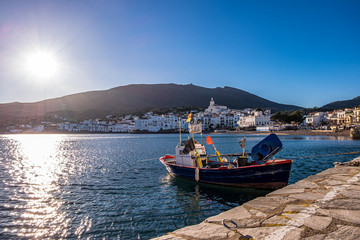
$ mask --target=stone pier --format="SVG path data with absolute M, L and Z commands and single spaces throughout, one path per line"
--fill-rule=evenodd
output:
M 335 239 L 360 239 L 360 157 L 344 164 L 338 164 L 334 167 L 290 185 L 272 192 L 263 197 L 256 198 L 242 205 L 207 219 L 200 224 L 186 227 L 157 238 L 155 240 L 190 240 L 245 239 L 293 240 L 300 239 L 314 240 Z M 233 221 L 239 228 L 230 230 L 223 225 L 224 218 L 227 226 L 234 226 Z

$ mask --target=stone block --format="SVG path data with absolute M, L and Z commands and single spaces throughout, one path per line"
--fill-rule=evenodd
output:
M 257 198 L 252 200 L 244 204 L 244 206 L 259 210 L 265 213 L 267 213 L 273 211 L 281 206 L 295 200 L 283 197 L 259 197 Z
M 289 218 L 288 218 L 284 216 L 283 216 L 276 215 L 268 219 L 263 222 L 263 226 L 270 227 L 278 226 L 287 225 L 288 221 L 289 223 Z
M 300 193 L 302 193 L 306 190 L 303 188 L 282 188 L 284 189 L 279 189 L 275 191 L 268 194 L 267 195 L 267 196 L 280 195 L 286 195 Z
M 318 206 L 323 209 L 335 209 L 354 210 L 360 210 L 360 199 L 334 199 L 334 200 L 324 203 L 319 203 Z
M 347 190 L 351 190 L 360 191 L 360 185 L 351 185 L 351 186 L 347 188 Z
M 177 230 L 172 233 L 176 235 L 177 236 L 187 239 L 209 240 L 228 239 L 235 239 L 235 235 L 234 231 L 229 230 L 222 225 L 215 224 L 209 223 L 204 223 L 204 222 L 197 225 L 195 225 L 187 227 Z
M 258 210 L 254 209 L 250 209 L 249 211 L 253 216 L 261 218 L 265 218 L 267 215 L 264 213 Z
M 247 235 L 253 237 L 254 239 L 281 240 L 293 240 L 302 239 L 300 238 L 301 232 L 304 230 L 294 227 L 282 226 L 284 227 L 267 227 L 253 228 L 241 229 L 240 231 L 243 235 Z
M 326 238 L 326 234 L 316 234 L 318 235 L 314 235 L 309 237 L 304 238 L 304 240 L 324 240 Z M 332 240 L 334 240 L 333 238 Z
M 292 198 L 294 198 L 300 200 L 316 201 L 323 198 L 325 195 L 324 193 L 320 193 L 306 192 L 307 193 L 297 194 L 292 194 L 287 197 Z
M 353 167 L 337 167 L 335 168 L 331 168 L 326 170 L 322 172 L 317 174 L 317 175 L 324 176 L 329 176 L 337 174 L 351 175 L 355 175 L 358 171 L 359 170 Z
M 331 179 L 326 179 L 317 183 L 321 185 L 331 186 L 342 185 L 346 183 L 343 181 Z
M 302 180 L 294 184 L 290 185 L 289 184 L 286 188 L 288 189 L 289 188 L 299 188 L 312 189 L 319 188 L 321 187 L 317 184 L 313 182 L 305 180 Z
M 360 190 L 342 190 L 344 191 L 339 192 L 343 195 L 349 198 L 354 199 L 360 199 Z
M 250 218 L 246 219 L 234 220 L 236 224 L 237 224 L 239 228 L 245 228 L 256 227 L 260 227 L 262 222 L 262 219 L 256 218 Z
M 360 224 L 360 211 L 358 210 L 351 210 L 333 209 L 318 209 L 318 211 L 317 212 L 324 215 L 329 216 L 333 218 L 338 219 L 351 223 Z
M 312 215 L 307 213 L 289 214 L 284 213 L 283 216 L 288 217 L 286 218 L 290 219 L 287 223 L 287 225 L 297 227 L 302 227 L 304 224 L 305 223 L 305 219 Z
M 301 205 L 303 204 L 298 205 L 294 205 L 290 204 L 291 205 L 287 205 L 283 211 L 283 213 L 287 213 L 289 214 L 293 213 L 297 213 L 301 211 L 302 211 L 307 208 L 307 205 Z
M 154 238 L 151 240 L 186 240 L 186 239 L 175 235 L 171 233 L 164 235 L 160 237 Z
M 312 215 L 304 220 L 304 225 L 305 225 L 315 230 L 317 230 L 321 231 L 325 229 L 329 226 L 332 221 L 332 218 L 330 217 L 325 217 Z
M 238 206 L 240 207 L 237 207 L 221 213 L 217 215 L 210 217 L 204 221 L 207 222 L 215 222 L 220 223 L 224 220 L 222 219 L 234 219 L 238 220 L 241 219 L 250 218 L 253 216 L 242 206 Z
M 344 184 L 346 184 L 348 180 L 349 180 L 354 176 L 352 175 L 336 174 L 332 175 L 327 176 L 329 177 L 327 178 L 332 179 L 339 181 L 343 181 Z
M 305 238 L 304 240 L 327 240 L 342 239 L 346 239 L 351 240 L 360 239 L 360 229 L 359 227 L 347 226 L 337 226 L 337 230 L 334 231 L 327 234 L 320 234 Z
M 317 175 L 314 175 L 310 176 L 305 179 L 306 181 L 317 182 L 324 180 L 326 176 Z

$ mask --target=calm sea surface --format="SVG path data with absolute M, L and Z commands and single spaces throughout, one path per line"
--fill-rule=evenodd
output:
M 154 135 L 113 135 L 0 135 L 0 239 L 56 238 L 72 239 L 77 238 L 104 239 L 149 239 L 188 225 L 197 224 L 208 217 L 237 206 L 256 197 L 268 194 L 266 190 L 241 189 L 208 185 L 170 177 L 157 158 L 168 153 L 173 154 L 180 137 L 174 134 Z M 284 148 L 276 158 L 294 158 L 290 181 L 292 183 L 333 166 L 334 161 L 342 162 L 351 160 L 359 155 L 342 155 L 326 157 L 295 158 L 302 156 L 310 156 L 344 152 L 360 151 L 360 141 L 331 137 L 281 136 Z M 221 153 L 242 152 L 238 144 L 243 136 L 234 135 L 212 135 L 213 142 Z M 265 136 L 247 136 L 246 147 L 247 151 Z M 208 153 L 214 153 L 212 146 L 206 146 Z

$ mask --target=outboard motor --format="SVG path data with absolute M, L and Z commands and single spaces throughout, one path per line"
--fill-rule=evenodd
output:
M 253 147 L 251 152 L 251 156 L 253 160 L 260 164 L 260 165 L 265 163 L 272 157 L 281 150 L 282 150 L 282 143 L 278 137 L 277 135 L 272 133 Z

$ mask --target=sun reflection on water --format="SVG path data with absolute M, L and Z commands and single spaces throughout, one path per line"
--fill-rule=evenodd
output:
M 66 236 L 66 226 L 68 222 L 65 215 L 60 209 L 63 203 L 56 195 L 59 189 L 59 181 L 64 181 L 64 175 L 60 173 L 63 171 L 61 163 L 65 160 L 61 158 L 60 149 L 60 145 L 63 140 L 64 136 L 60 135 L 15 135 L 9 137 L 14 144 L 15 158 L 12 162 L 12 166 L 9 166 L 9 172 L 12 176 L 12 182 L 8 182 L 8 186 L 12 187 L 16 186 L 11 197 L 12 202 L 16 203 L 16 208 L 18 208 L 16 219 L 13 223 L 18 226 L 22 226 L 22 228 L 8 230 L 20 237 L 42 238 L 43 237 L 62 237 Z

